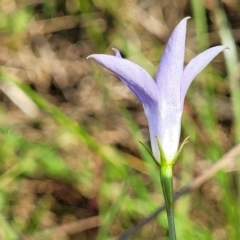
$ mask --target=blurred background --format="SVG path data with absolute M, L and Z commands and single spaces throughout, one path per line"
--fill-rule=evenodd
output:
M 188 92 L 185 102 L 182 125 L 181 142 L 190 135 L 190 141 L 184 148 L 174 168 L 174 189 L 177 191 L 198 176 L 240 141 L 240 89 L 238 56 L 240 40 L 240 2 L 236 0 L 123 0 L 119 1 L 105 0 L 0 0 L 0 7 L 0 207 L 0 239 L 8 240 L 27 239 L 90 240 L 115 239 L 163 204 L 158 170 L 139 141 L 149 144 L 148 126 L 141 104 L 135 96 L 114 76 L 91 60 L 86 60 L 87 56 L 94 53 L 114 54 L 111 48 L 118 48 L 124 57 L 142 66 L 154 77 L 158 64 L 166 43 L 174 27 L 186 16 L 191 16 L 187 28 L 187 39 L 185 55 L 185 63 L 189 62 L 194 56 L 212 46 L 223 44 L 231 49 L 221 54 L 195 79 Z M 239 158 L 235 157 L 229 167 L 223 169 L 197 189 L 180 198 L 175 204 L 176 226 L 178 239 L 204 239 L 229 240 L 240 239 L 240 197 Z M 164 211 L 129 239 L 167 239 L 167 220 Z

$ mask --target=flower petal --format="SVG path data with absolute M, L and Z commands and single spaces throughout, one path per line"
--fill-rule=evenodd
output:
M 179 107 L 181 102 L 180 101 L 180 91 L 184 62 L 185 43 L 186 31 L 186 25 L 188 17 L 182 20 L 176 27 L 173 32 L 168 42 L 161 60 L 158 70 L 156 78 L 156 83 L 159 90 L 161 101 L 165 106 L 170 106 L 168 105 Z
M 190 85 L 193 80 L 209 63 L 209 62 L 221 52 L 227 48 L 226 46 L 215 46 L 217 47 L 213 47 L 205 51 L 198 55 L 189 62 L 185 68 L 183 74 L 182 78 L 181 95 L 181 99 L 182 105 L 187 91 Z
M 158 97 L 159 93 L 155 83 L 151 76 L 142 68 L 138 65 L 128 60 L 121 58 L 117 53 L 117 57 L 109 55 L 101 54 L 94 54 L 87 57 L 93 59 L 100 64 L 118 76 L 136 95 L 144 105 L 149 104 L 153 104 L 153 102 L 158 102 Z
M 178 148 L 180 135 L 182 110 L 176 111 L 176 109 L 168 109 L 167 111 L 163 111 L 160 106 L 160 104 L 149 105 L 143 107 L 148 120 L 151 144 L 153 154 L 157 161 L 160 161 L 160 154 L 156 137 L 158 139 L 164 152 L 165 156 L 168 161 L 172 161 L 174 158 Z
M 111 49 L 115 52 L 115 57 L 121 58 L 122 60 L 122 57 L 118 49 L 114 48 Z M 130 85 L 126 84 L 135 95 L 140 99 L 140 96 L 139 98 L 137 91 L 136 93 L 135 89 L 133 89 Z M 123 79 L 122 81 L 124 82 Z
M 144 111 L 148 121 L 150 138 L 151 146 L 153 155 L 158 162 L 160 162 L 160 154 L 156 138 L 160 139 L 160 127 L 162 124 L 160 112 L 160 108 L 159 108 L 158 104 L 154 104 L 150 105 L 144 105 Z
M 114 48 L 111 49 L 115 52 L 115 56 L 119 58 L 123 58 L 122 57 L 118 49 Z
M 181 127 L 181 123 L 182 109 L 178 108 L 179 109 L 173 109 L 169 108 L 168 110 L 162 111 L 161 109 L 161 120 L 160 133 L 159 137 L 160 143 L 165 155 L 167 161 L 171 162 L 174 159 L 178 149 L 180 136 Z

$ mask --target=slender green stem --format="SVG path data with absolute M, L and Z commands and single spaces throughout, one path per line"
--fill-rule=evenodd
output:
M 172 164 L 165 164 L 167 163 L 160 165 L 160 173 L 161 183 L 163 191 L 164 198 L 165 200 L 167 216 L 168 220 L 169 232 L 169 236 L 170 240 L 176 240 L 175 226 L 174 219 L 173 200 L 173 190 L 172 171 Z

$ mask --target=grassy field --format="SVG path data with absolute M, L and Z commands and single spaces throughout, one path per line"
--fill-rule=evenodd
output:
M 179 240 L 238 240 L 240 235 L 240 164 L 240 84 L 239 80 L 240 6 L 237 0 L 228 1 L 178 0 L 121 1 L 101 0 L 32 0 L 26 1 L 0 0 L 0 142 L 0 239 L 7 240 L 79 240 L 104 240 L 119 239 L 148 240 L 167 239 L 167 218 L 164 210 L 145 224 L 135 230 L 133 235 L 128 231 L 155 212 L 164 202 L 161 190 L 158 169 L 140 142 L 149 145 L 148 125 L 140 102 L 116 77 L 85 57 L 94 53 L 113 54 L 112 47 L 118 48 L 124 57 L 142 66 L 154 77 L 166 43 L 172 30 L 185 16 L 189 16 L 185 57 L 186 64 L 196 55 L 209 47 L 224 44 L 230 49 L 218 56 L 193 82 L 186 97 L 182 122 L 181 142 L 189 136 L 189 142 L 185 146 L 174 168 L 174 189 L 179 198 L 175 204 L 176 231 Z

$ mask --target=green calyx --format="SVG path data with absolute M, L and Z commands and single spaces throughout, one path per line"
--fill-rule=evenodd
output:
M 181 152 L 184 146 L 188 141 L 189 137 L 186 138 L 182 143 L 175 156 L 172 160 L 169 161 L 165 156 L 164 152 L 161 146 L 160 140 L 156 137 L 157 142 L 158 144 L 160 155 L 160 162 L 156 159 L 146 145 L 140 141 L 139 141 L 140 143 L 146 150 L 152 158 L 158 167 L 163 166 L 173 166 Z
M 172 160 L 167 159 L 161 146 L 160 140 L 156 137 L 157 142 L 158 144 L 160 155 L 160 165 L 169 165 L 173 166 L 181 152 L 184 146 L 188 141 L 189 137 L 186 138 L 182 143 L 176 154 Z M 159 167 L 159 164 L 158 165 Z

